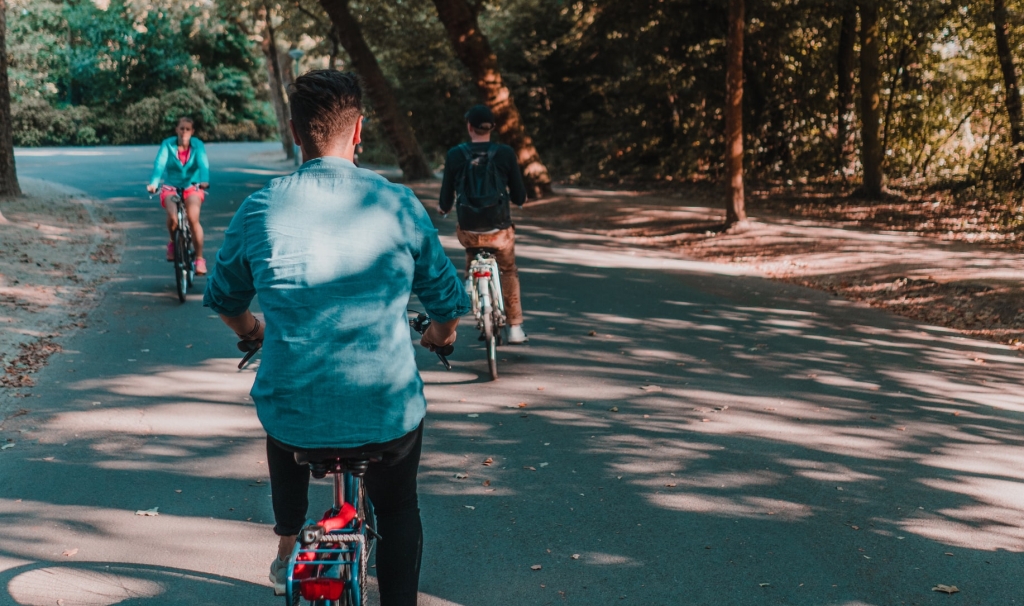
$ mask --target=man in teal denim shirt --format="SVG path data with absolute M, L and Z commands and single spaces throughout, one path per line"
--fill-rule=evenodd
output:
M 279 554 L 270 571 L 275 590 L 283 592 L 285 563 L 307 513 L 308 468 L 296 464 L 291 452 L 298 449 L 363 447 L 384 452 L 384 461 L 371 464 L 365 478 L 368 494 L 376 509 L 379 541 L 377 564 L 382 606 L 416 604 L 422 534 L 416 492 L 416 479 L 426 404 L 410 338 L 406 312 L 410 293 L 415 293 L 433 321 L 421 342 L 432 350 L 454 342 L 458 318 L 469 311 L 469 300 L 426 212 L 412 191 L 352 164 L 352 154 L 361 137 L 361 90 L 354 75 L 320 69 L 296 79 L 290 92 L 293 130 L 305 163 L 291 175 L 274 180 L 244 201 L 229 225 L 203 299 L 242 339 L 263 341 L 263 358 L 251 393 L 268 438 L 267 445 L 277 534 L 281 537 Z M 266 319 L 265 327 L 247 309 L 257 293 Z

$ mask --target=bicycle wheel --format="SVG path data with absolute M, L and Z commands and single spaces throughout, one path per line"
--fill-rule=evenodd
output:
M 495 333 L 497 329 L 493 322 L 493 314 L 487 311 L 483 316 L 483 330 L 487 354 L 488 364 L 491 380 L 495 380 L 498 378 L 496 350 L 496 337 Z
M 188 269 L 187 274 L 187 287 L 191 288 L 193 284 L 195 273 L 195 259 L 196 257 L 190 229 L 186 227 L 187 257 L 188 261 L 186 265 Z
M 179 300 L 183 304 L 186 300 L 186 296 L 188 285 L 188 277 L 187 279 L 189 261 L 188 257 L 187 240 L 183 232 L 180 228 L 175 230 L 174 245 L 174 264 L 176 288 Z
M 354 606 L 368 606 L 367 580 L 370 556 L 375 542 L 374 536 L 376 524 L 373 507 L 365 493 L 364 483 L 360 481 L 359 500 L 359 516 L 368 529 L 363 532 L 365 539 L 360 555 L 358 580 L 360 589 L 361 603 Z

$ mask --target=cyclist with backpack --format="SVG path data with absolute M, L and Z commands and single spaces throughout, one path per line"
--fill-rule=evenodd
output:
M 474 249 L 484 248 L 493 250 L 499 267 L 501 286 L 509 328 L 509 343 L 518 344 L 527 342 L 528 338 L 524 331 L 519 280 L 514 251 L 515 228 L 510 215 L 510 202 L 522 207 L 526 197 L 526 191 L 515 153 L 510 146 L 490 142 L 496 119 L 492 112 L 486 105 L 476 105 L 465 115 L 470 143 L 464 143 L 449 150 L 447 154 L 438 210 L 443 215 L 448 215 L 454 204 L 458 217 L 457 235 L 459 242 L 467 249 L 467 269 L 475 254 Z

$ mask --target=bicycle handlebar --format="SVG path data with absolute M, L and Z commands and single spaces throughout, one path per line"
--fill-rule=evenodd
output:
M 409 320 L 410 327 L 421 335 L 425 333 L 431 322 L 425 314 L 409 310 L 410 312 L 418 314 Z M 454 352 L 454 345 L 449 344 L 443 347 L 435 349 L 435 352 L 447 370 L 452 370 L 451 365 L 446 357 Z
M 262 341 L 250 341 L 242 340 L 237 343 L 237 348 L 245 354 L 237 367 L 240 371 L 244 368 L 255 354 L 262 346 Z M 410 327 L 422 335 L 430 325 L 431 321 L 425 314 L 409 310 L 413 313 L 417 313 L 416 317 L 409 320 Z M 434 351 L 446 369 L 450 371 L 452 367 L 446 357 L 450 355 L 454 352 L 454 345 L 449 344 Z

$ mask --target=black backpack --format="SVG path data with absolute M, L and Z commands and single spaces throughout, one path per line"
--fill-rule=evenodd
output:
M 499 146 L 492 144 L 486 152 L 473 152 L 469 144 L 463 143 L 458 148 L 465 156 L 466 162 L 456 182 L 456 206 L 458 221 L 461 228 L 470 231 L 487 231 L 508 226 L 511 222 L 510 213 L 510 198 L 506 184 L 494 161 Z

